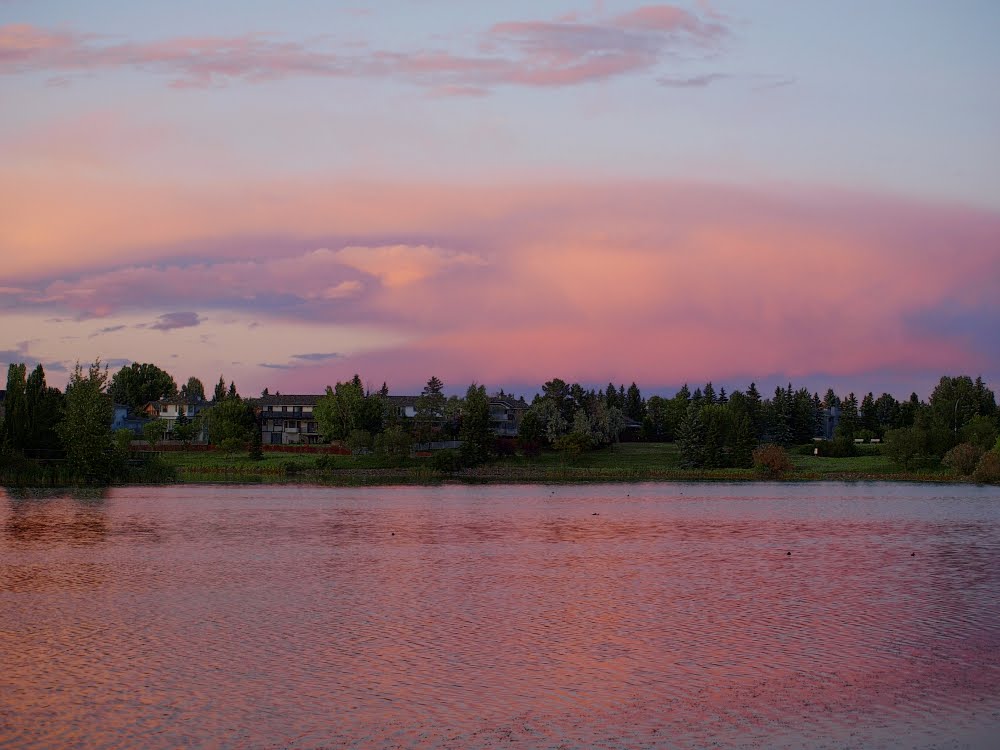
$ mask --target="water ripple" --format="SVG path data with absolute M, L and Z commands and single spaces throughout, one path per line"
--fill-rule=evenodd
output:
M 287 487 L 191 487 L 115 490 L 103 498 L 3 498 L 0 511 L 0 748 L 117 747 L 321 748 L 637 747 L 898 747 L 991 747 L 1000 726 L 1000 492 L 980 488 L 822 484 L 814 485 L 651 485 L 541 488 L 517 487 L 343 490 Z

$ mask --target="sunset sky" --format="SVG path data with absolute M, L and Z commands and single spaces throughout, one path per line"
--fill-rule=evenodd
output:
M 637 381 L 647 395 L 710 380 L 730 388 L 787 381 L 811 387 L 926 395 L 940 374 L 981 374 L 996 390 L 1000 377 L 1000 5 L 992 0 L 857 2 L 741 0 L 644 5 L 636 2 L 419 0 L 262 2 L 0 0 L 0 362 L 43 362 L 53 384 L 63 385 L 74 361 L 155 362 L 181 382 L 196 374 L 210 389 L 221 373 L 249 396 L 262 390 L 309 393 L 354 374 L 396 393 L 414 392 L 434 373 L 455 393 L 474 381 L 530 395 L 553 376 L 595 385 Z

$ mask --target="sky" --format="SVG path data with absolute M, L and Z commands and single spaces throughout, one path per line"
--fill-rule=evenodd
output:
M 241 392 L 315 393 L 354 374 L 396 393 L 416 393 L 432 374 L 459 393 L 472 381 L 530 396 L 552 377 L 593 385 L 637 382 L 645 393 L 671 394 L 684 382 L 739 388 L 791 382 L 809 389 L 927 395 L 940 374 L 978 374 L 1000 389 L 1000 4 L 991 0 L 851 2 L 749 0 L 647 4 L 622 0 L 473 3 L 454 0 L 161 2 L 0 0 L 0 364 L 42 362 L 52 385 L 63 385 L 75 362 L 154 362 L 181 381 L 233 379 Z

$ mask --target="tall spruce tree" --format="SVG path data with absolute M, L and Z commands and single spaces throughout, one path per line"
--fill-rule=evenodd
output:
M 23 450 L 26 446 L 29 433 L 26 392 L 26 365 L 22 363 L 8 365 L 8 371 L 4 409 L 5 413 L 2 428 L 2 445 L 8 450 Z
M 27 426 L 27 435 L 24 447 L 33 450 L 57 450 L 62 446 L 55 427 L 62 421 L 64 408 L 64 396 L 59 389 L 47 386 L 43 366 L 39 363 L 26 380 L 25 399 Z

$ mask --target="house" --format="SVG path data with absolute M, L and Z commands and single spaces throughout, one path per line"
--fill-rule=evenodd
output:
M 142 436 L 142 429 L 147 420 L 129 416 L 129 407 L 124 404 L 113 403 L 114 416 L 111 427 L 112 431 L 117 431 L 121 429 L 127 429 L 137 436 Z
M 529 407 L 523 397 L 516 399 L 510 396 L 503 396 L 495 395 L 490 397 L 489 405 L 490 425 L 495 435 L 499 437 L 517 437 L 522 417 Z
M 388 403 L 389 416 L 404 420 L 416 418 L 418 396 L 390 396 L 385 397 Z
M 314 408 L 323 395 L 273 395 L 263 396 L 255 402 L 262 430 L 262 441 L 265 445 L 318 444 L 321 439 L 317 423 L 313 415 Z
M 166 423 L 164 432 L 168 433 L 172 431 L 175 423 L 180 416 L 184 416 L 187 420 L 193 420 L 203 412 L 212 406 L 214 402 L 203 399 L 198 399 L 182 397 L 171 397 L 147 403 L 142 410 L 149 419 L 160 419 Z M 207 441 L 207 428 L 203 425 L 197 440 L 202 441 Z
M 822 409 L 822 418 L 823 424 L 822 437 L 828 440 L 832 440 L 840 421 L 841 411 L 840 407 L 835 406 Z

